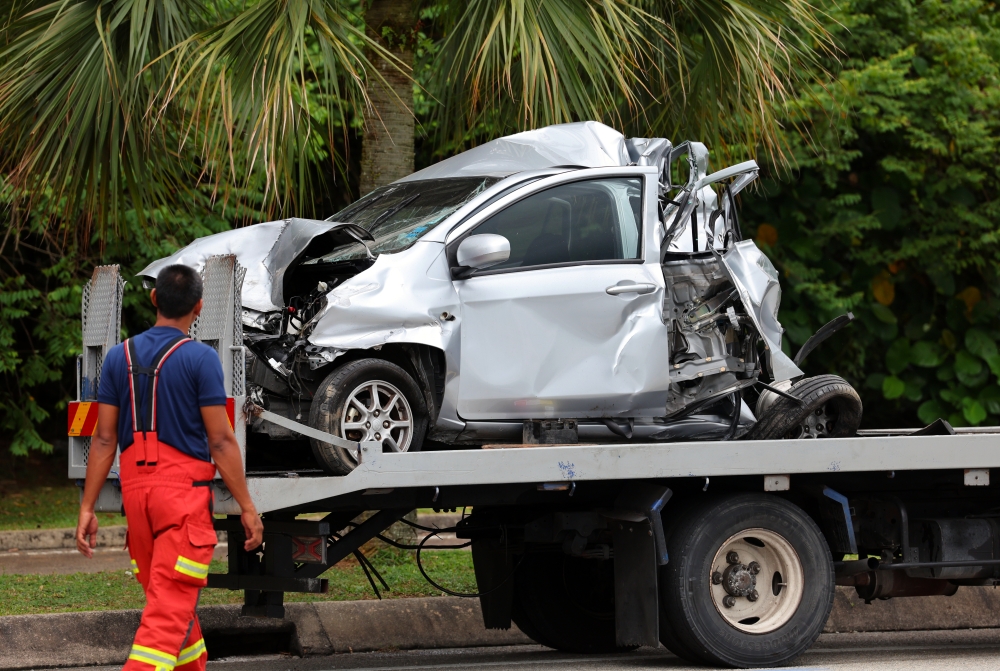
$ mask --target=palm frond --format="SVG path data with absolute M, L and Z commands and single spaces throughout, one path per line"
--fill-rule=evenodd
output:
M 175 63 L 161 93 L 160 110 L 180 95 L 190 95 L 185 137 L 199 143 L 197 150 L 205 161 L 205 176 L 220 188 L 244 185 L 250 176 L 262 171 L 265 192 L 279 207 L 307 203 L 314 186 L 305 158 L 316 149 L 315 136 L 319 133 L 328 152 L 337 126 L 345 133 L 352 116 L 368 103 L 365 80 L 382 77 L 369 59 L 371 54 L 404 71 L 404 64 L 365 33 L 362 20 L 341 0 L 263 0 L 253 3 L 228 20 L 192 35 L 171 53 Z
M 27 12 L 4 26 L 5 46 L 0 53 L 0 171 L 6 173 L 12 187 L 27 198 L 46 192 L 50 201 L 62 203 L 62 215 L 74 216 L 84 211 L 88 220 L 98 222 L 101 236 L 105 225 L 117 226 L 129 200 L 138 212 L 166 201 L 171 193 L 182 188 L 172 158 L 149 151 L 154 130 L 143 116 L 150 98 L 150 82 L 162 79 L 168 60 L 149 68 L 177 40 L 188 36 L 190 6 L 179 0 L 147 0 L 74 2 L 64 0 L 48 3 L 8 3 L 10 12 L 22 6 Z
M 648 11 L 662 17 L 671 28 L 673 47 L 668 54 L 661 51 L 657 65 L 662 77 L 663 95 L 645 101 L 650 127 L 668 137 L 705 139 L 723 152 L 749 156 L 762 147 L 778 164 L 786 163 L 778 111 L 803 83 L 822 72 L 821 59 L 833 55 L 836 50 L 822 11 L 805 0 L 652 0 L 647 6 Z
M 604 119 L 617 117 L 620 105 L 634 106 L 646 86 L 641 71 L 653 64 L 657 39 L 666 34 L 664 23 L 628 0 L 471 0 L 466 3 L 450 3 L 443 18 L 448 36 L 437 58 L 437 76 L 432 85 L 441 102 L 442 127 L 459 134 L 493 109 L 505 108 L 505 116 L 519 129 L 582 119 Z
M 655 134 L 679 139 L 698 138 L 727 151 L 736 143 L 748 152 L 760 145 L 780 156 L 781 150 L 774 106 L 784 100 L 818 63 L 817 54 L 833 52 L 832 40 L 823 26 L 821 12 L 804 0 L 474 0 L 451 4 L 443 17 L 447 37 L 438 55 L 432 93 L 439 99 L 439 129 L 452 143 L 480 123 L 499 125 L 497 133 L 577 120 L 598 119 L 638 135 Z

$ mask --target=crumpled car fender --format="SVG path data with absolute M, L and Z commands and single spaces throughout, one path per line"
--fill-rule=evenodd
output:
M 459 299 L 449 274 L 443 244 L 419 241 L 406 251 L 395 254 L 381 254 L 370 268 L 343 283 L 327 294 L 327 305 L 316 319 L 314 328 L 307 338 L 312 345 L 340 349 L 366 349 L 389 343 L 406 343 L 423 344 L 446 350 L 457 329 L 454 317 L 459 308 Z

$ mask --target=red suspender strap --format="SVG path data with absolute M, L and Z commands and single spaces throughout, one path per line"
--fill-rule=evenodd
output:
M 133 424 L 134 447 L 138 449 L 136 456 L 136 464 L 155 464 L 158 458 L 158 443 L 156 433 L 156 414 L 157 390 L 159 374 L 166 359 L 182 345 L 191 340 L 183 336 L 179 336 L 164 347 L 156 356 L 150 367 L 140 366 L 133 339 L 128 339 L 125 343 L 125 354 L 128 365 L 128 375 Z M 146 395 L 145 391 L 151 387 L 151 398 L 148 408 L 144 408 L 142 402 Z M 152 377 L 152 385 L 141 385 L 140 376 Z M 153 434 L 147 441 L 147 433 Z
M 150 430 L 154 432 L 157 430 L 157 416 L 156 412 L 157 404 L 157 389 L 160 371 L 166 359 L 185 343 L 192 340 L 185 337 L 168 346 L 166 350 L 160 353 L 158 361 L 154 362 L 155 369 L 153 374 L 152 395 L 152 400 L 150 410 Z

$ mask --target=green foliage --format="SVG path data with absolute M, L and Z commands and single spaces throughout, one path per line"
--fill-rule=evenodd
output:
M 434 97 L 443 102 L 434 112 L 442 145 L 460 141 L 479 125 L 511 132 L 557 123 L 597 119 L 639 136 L 658 136 L 706 141 L 724 153 L 745 153 L 760 145 L 783 160 L 783 142 L 774 104 L 784 102 L 817 64 L 817 53 L 830 52 L 832 44 L 821 14 L 810 3 L 794 0 L 474 0 L 436 3 L 436 19 L 445 35 L 428 85 Z
M 808 358 L 808 372 L 835 371 L 855 382 L 865 401 L 867 426 L 914 425 L 942 417 L 958 425 L 1000 424 L 1000 359 L 997 342 L 1000 337 L 1000 200 L 1000 15 L 993 4 L 982 0 L 852 0 L 829 7 L 834 21 L 829 24 L 844 52 L 833 81 L 818 75 L 815 86 L 784 107 L 789 137 L 798 165 L 793 176 L 774 171 L 763 183 L 764 194 L 748 196 L 744 219 L 757 225 L 756 236 L 773 242 L 768 251 L 782 275 L 785 289 L 781 321 L 797 324 L 785 334 L 795 346 L 828 319 L 851 309 L 859 320 Z
M 146 329 L 156 317 L 135 274 L 150 262 L 170 254 L 195 238 L 228 229 L 234 222 L 213 213 L 205 196 L 193 202 L 187 213 L 180 214 L 164 208 L 145 212 L 141 218 L 137 212 L 125 212 L 123 235 L 106 243 L 102 256 L 84 254 L 76 244 L 60 248 L 45 231 L 52 213 L 32 212 L 23 232 L 10 245 L 5 257 L 14 273 L 0 271 L 0 425 L 13 453 L 23 455 L 32 450 L 51 451 L 51 440 L 64 435 L 66 402 L 75 396 L 75 360 L 81 349 L 81 291 L 95 265 L 118 262 L 127 281 L 123 313 L 125 334 Z

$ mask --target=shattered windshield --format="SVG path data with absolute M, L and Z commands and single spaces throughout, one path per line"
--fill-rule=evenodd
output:
M 329 221 L 357 224 L 369 231 L 375 239 L 368 245 L 374 255 L 403 251 L 460 207 L 500 179 L 491 177 L 475 177 L 426 180 L 393 184 L 377 189 L 345 209 L 329 218 Z M 363 244 L 352 242 L 335 248 L 325 256 L 305 262 L 309 264 L 338 262 L 367 258 Z

